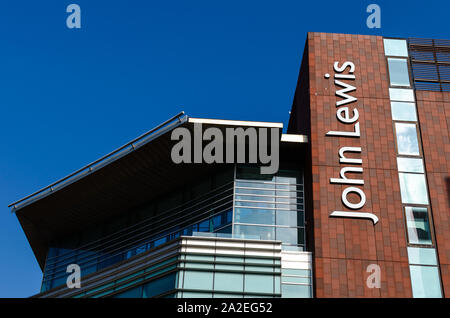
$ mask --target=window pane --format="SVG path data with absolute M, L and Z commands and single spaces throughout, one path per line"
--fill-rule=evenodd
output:
M 290 275 L 305 276 L 309 277 L 311 274 L 310 270 L 306 269 L 291 269 L 283 268 L 282 270 L 282 274 L 285 275 Z
M 236 200 L 236 204 L 237 206 L 252 207 L 270 208 L 275 208 L 275 204 L 270 203 L 256 202 L 251 201 L 251 202 L 240 201 Z
M 298 244 L 298 233 L 297 228 L 276 228 L 276 240 L 282 241 L 283 243 L 295 245 Z
M 237 273 L 225 273 L 217 272 L 215 273 L 214 282 L 214 290 L 217 291 L 226 291 L 243 292 L 243 283 L 244 279 L 243 274 Z
M 237 237 L 247 238 L 250 239 L 273 240 L 275 239 L 275 232 L 274 227 L 260 226 L 235 225 L 235 233 Z
M 304 225 L 302 224 L 298 224 L 300 220 L 303 216 L 303 212 L 291 211 L 284 211 L 278 210 L 276 213 L 276 224 L 279 225 L 284 225 L 293 226 L 295 227 L 299 225 Z
M 395 56 L 408 57 L 408 53 L 407 44 L 406 40 L 396 39 L 384 39 L 384 45 L 385 55 L 388 56 Z
M 413 296 L 415 298 L 438 298 L 442 297 L 439 275 L 437 267 L 425 266 L 421 266 L 411 265 L 410 268 L 411 279 Z
M 188 271 L 185 271 L 183 288 L 186 289 L 212 290 L 213 284 L 213 272 Z
M 309 277 L 298 277 L 282 276 L 282 283 L 294 283 L 307 284 L 311 284 L 311 281 Z
M 183 298 L 212 298 L 212 293 L 208 293 L 194 292 L 183 292 Z
M 417 136 L 416 125 L 414 124 L 397 123 L 395 124 L 397 140 L 398 153 L 402 155 L 420 155 L 418 141 Z
M 414 94 L 412 89 L 393 88 L 389 88 L 390 100 L 393 101 L 399 101 L 414 102 Z
M 235 222 L 238 223 L 262 224 L 274 225 L 275 221 L 275 211 L 273 210 L 256 209 L 244 208 L 235 208 Z
M 427 194 L 425 177 L 423 174 L 419 174 L 399 173 L 400 186 L 402 202 L 404 203 L 419 204 L 428 204 L 428 198 Z
M 392 86 L 410 86 L 409 73 L 407 61 L 406 59 L 389 58 L 388 61 L 389 72 L 390 78 L 390 82 Z
M 294 285 L 282 284 L 282 297 L 285 298 L 311 298 L 311 287 L 308 285 Z
M 141 298 L 142 285 L 137 287 L 133 288 L 118 294 L 112 296 L 112 298 Z
M 411 172 L 422 173 L 424 172 L 423 163 L 422 159 L 416 158 L 405 158 L 399 157 L 397 158 L 398 170 L 401 172 Z
M 143 298 L 148 298 L 153 297 L 173 289 L 176 287 L 176 275 L 178 275 L 174 273 L 160 278 L 150 282 L 144 285 L 143 290 Z
M 274 289 L 273 285 L 274 283 L 274 277 L 271 275 L 249 274 L 245 274 L 245 292 L 250 292 L 269 293 L 273 293 Z
M 417 121 L 416 111 L 416 107 L 415 103 L 403 102 L 391 102 L 391 106 L 392 118 L 393 120 L 408 121 Z
M 432 243 L 430 230 L 428 218 L 428 212 L 427 208 L 415 207 L 406 207 L 405 209 L 407 228 L 408 233 L 409 243 L 414 244 L 427 244 L 431 245 Z
M 239 187 L 249 188 L 266 189 L 275 189 L 275 184 L 271 183 L 252 182 L 248 182 L 237 180 L 236 182 L 236 186 Z
M 408 253 L 408 259 L 410 264 L 425 265 L 437 265 L 436 252 L 434 248 L 407 247 Z
M 275 197 L 273 196 L 267 196 L 249 195 L 242 195 L 236 194 L 236 200 L 253 201 L 260 201 L 275 202 Z
M 273 196 L 275 195 L 275 191 L 273 190 L 266 190 L 252 189 L 238 188 L 237 186 L 236 191 L 236 193 L 239 194 L 246 194 L 265 195 L 269 195 Z

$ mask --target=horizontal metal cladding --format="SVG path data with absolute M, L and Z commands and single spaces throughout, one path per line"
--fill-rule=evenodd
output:
M 179 254 L 180 244 L 180 239 L 178 239 L 162 245 L 155 249 L 138 255 L 128 260 L 123 261 L 106 269 L 87 276 L 81 279 L 81 289 L 69 289 L 64 285 L 44 293 L 37 294 L 33 297 L 40 298 L 46 298 L 93 297 L 107 290 L 114 289 L 119 286 L 133 281 L 138 278 L 143 278 L 140 283 L 146 281 L 145 277 L 156 271 L 160 271 L 165 268 L 174 267 L 168 271 L 176 270 L 178 262 L 177 258 Z M 130 279 L 121 280 L 128 277 Z M 160 264 L 161 266 L 154 266 Z
M 214 238 L 214 239 L 202 237 L 183 237 L 180 252 L 185 253 L 211 254 L 218 255 L 226 255 L 247 256 L 272 257 L 281 259 L 281 242 L 277 241 L 248 240 L 238 239 L 230 239 Z
M 281 242 L 229 238 L 207 237 L 183 237 L 162 245 L 150 251 L 143 253 L 103 270 L 82 278 L 80 289 L 69 289 L 64 285 L 58 288 L 33 296 L 39 298 L 52 298 L 109 297 L 126 290 L 159 278 L 165 275 L 186 269 L 186 255 L 209 255 L 215 258 L 211 265 L 232 263 L 233 258 L 245 258 L 246 273 L 260 273 L 264 266 L 258 260 L 271 260 L 273 266 L 281 268 L 282 259 Z M 284 256 L 288 268 L 310 268 L 311 254 L 304 252 L 302 257 Z M 281 276 L 281 270 L 266 274 Z M 218 260 L 219 256 L 228 257 L 229 260 Z M 175 284 L 172 292 L 177 292 Z M 253 271 L 247 267 L 256 267 Z M 303 265 L 304 261 L 310 265 Z

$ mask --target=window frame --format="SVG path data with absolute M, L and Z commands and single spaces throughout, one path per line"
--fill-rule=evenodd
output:
M 413 81 L 411 73 L 411 67 L 409 57 L 388 56 L 387 56 L 386 55 L 386 60 L 387 74 L 389 82 L 390 88 L 409 88 L 414 89 L 413 86 Z M 401 60 L 406 60 L 407 73 L 409 81 L 409 85 L 400 85 L 392 84 L 391 74 L 389 66 L 389 61 L 390 59 Z

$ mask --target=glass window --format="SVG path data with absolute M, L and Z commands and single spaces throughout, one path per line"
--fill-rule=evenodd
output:
M 438 268 L 433 266 L 423 266 L 411 265 L 410 268 L 411 279 L 413 296 L 415 298 L 441 298 L 442 296 Z
M 393 101 L 397 101 L 414 102 L 414 93 L 412 89 L 394 88 L 389 88 L 390 100 Z
M 311 284 L 311 281 L 309 277 L 298 277 L 282 276 L 282 283 L 292 283 L 307 284 Z
M 252 189 L 240 188 L 236 188 L 236 193 L 239 194 L 245 194 L 264 195 L 269 195 L 273 196 L 275 195 L 275 191 L 273 190 L 268 190 Z
M 298 285 L 286 284 L 282 284 L 282 297 L 285 298 L 311 298 L 311 286 L 307 285 Z
M 244 296 L 241 294 L 232 294 L 218 293 L 214 293 L 213 297 L 216 298 L 241 298 Z
M 388 58 L 388 64 L 390 79 L 390 84 L 393 86 L 410 86 L 409 72 L 408 68 L 408 64 L 406 59 L 390 58 Z
M 415 103 L 405 102 L 391 102 L 391 108 L 392 118 L 393 120 L 406 121 L 417 121 L 416 111 L 416 107 Z
M 142 286 L 139 286 L 128 290 L 112 296 L 112 298 L 141 298 L 142 288 Z
M 208 293 L 194 292 L 183 292 L 183 298 L 212 298 L 212 293 Z
M 417 134 L 416 125 L 414 124 L 399 123 L 395 123 L 395 125 L 397 140 L 398 153 L 401 155 L 420 155 Z
M 234 233 L 235 233 L 237 237 L 252 239 L 271 240 L 275 240 L 275 231 L 274 227 L 261 226 L 239 225 L 235 225 L 235 229 Z
M 279 210 L 277 211 L 276 212 L 276 224 L 279 225 L 286 225 L 295 227 L 299 225 L 302 225 L 303 212 L 291 211 L 283 211 Z
M 264 189 L 275 189 L 275 184 L 273 183 L 252 182 L 246 182 L 237 180 L 236 182 L 236 186 L 239 187 L 249 188 Z
M 420 173 L 424 173 L 423 161 L 419 158 L 408 158 L 398 157 L 397 160 L 398 168 L 399 172 L 409 172 Z
M 303 276 L 307 276 L 309 277 L 311 275 L 310 270 L 306 269 L 293 269 L 283 268 L 282 270 L 282 274 L 285 275 L 292 275 Z
M 238 195 L 237 193 L 236 198 L 236 200 L 255 201 L 260 201 L 275 202 L 275 197 L 273 196 L 267 196 L 249 195 Z
M 235 208 L 235 222 L 238 223 L 262 224 L 274 225 L 275 221 L 275 211 L 273 210 L 254 209 L 246 208 Z
M 249 202 L 241 201 L 236 200 L 236 206 L 252 207 L 269 208 L 275 208 L 275 204 L 271 203 L 253 202 L 254 201 Z
M 205 220 L 199 223 L 199 227 L 198 231 L 201 232 L 212 232 L 212 228 L 210 226 L 210 220 L 208 219 L 209 220 Z
M 414 244 L 424 244 L 431 245 L 432 242 L 429 223 L 428 216 L 428 212 L 427 208 L 421 207 L 405 207 L 405 211 L 409 243 Z
M 238 270 L 242 271 L 244 268 L 244 266 L 242 265 L 238 265 L 220 264 L 216 264 L 215 267 L 216 270 L 223 270 L 227 271 L 234 270 Z
M 410 264 L 423 265 L 437 265 L 437 264 L 436 252 L 434 248 L 407 247 L 408 253 L 408 259 Z
M 294 245 L 298 244 L 298 233 L 297 228 L 276 228 L 276 240 L 282 241 L 283 243 L 288 244 Z
M 212 290 L 213 286 L 213 272 L 190 271 L 185 271 L 184 282 L 183 288 L 186 289 Z
M 274 291 L 274 279 L 272 275 L 252 274 L 245 274 L 245 292 L 250 292 L 269 293 L 273 293 Z
M 408 53 L 407 44 L 406 40 L 398 39 L 384 39 L 383 38 L 385 55 L 388 56 L 393 56 L 408 57 Z
M 217 291 L 226 291 L 239 292 L 243 292 L 243 285 L 244 279 L 243 274 L 237 273 L 225 273 L 217 272 L 215 273 L 214 282 L 214 290 Z
M 400 186 L 402 202 L 404 203 L 417 204 L 428 204 L 428 197 L 426 187 L 425 175 L 421 174 L 399 173 Z

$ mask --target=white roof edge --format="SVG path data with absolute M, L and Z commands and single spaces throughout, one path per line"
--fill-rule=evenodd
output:
M 209 119 L 199 118 L 195 118 L 189 117 L 188 120 L 189 123 L 198 123 L 207 124 L 220 125 L 243 126 L 254 126 L 258 127 L 279 128 L 283 129 L 283 123 L 269 122 L 246 121 L 232 120 Z
M 303 143 L 307 143 L 308 141 L 308 137 L 307 135 L 291 134 L 282 134 L 281 138 L 281 142 L 290 142 Z

